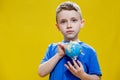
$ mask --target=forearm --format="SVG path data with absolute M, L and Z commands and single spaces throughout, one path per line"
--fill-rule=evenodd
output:
M 48 74 L 52 71 L 56 64 L 60 59 L 61 58 L 57 53 L 56 55 L 52 57 L 52 58 L 45 62 L 41 64 L 40 65 L 38 70 L 38 74 L 42 77 L 46 76 Z
M 101 77 L 96 75 L 90 75 L 86 73 L 84 73 L 81 77 L 80 76 L 81 80 L 101 80 Z

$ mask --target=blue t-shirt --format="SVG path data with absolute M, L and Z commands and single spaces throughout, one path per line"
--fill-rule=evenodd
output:
M 88 45 L 83 42 L 79 42 L 79 45 L 80 43 L 82 49 L 82 53 L 79 55 L 77 59 L 81 62 L 84 68 L 84 71 L 88 74 L 94 74 L 100 76 L 102 75 L 98 61 L 97 56 L 95 51 L 92 47 Z M 68 57 L 65 55 L 64 57 L 60 59 L 54 68 L 51 72 L 50 75 L 49 80 L 80 80 L 80 79 L 73 75 L 73 74 L 63 65 L 67 63 L 67 61 L 70 61 L 72 64 L 72 59 Z M 47 61 L 54 56 L 57 52 L 58 51 L 57 44 L 53 43 L 54 44 L 50 44 L 48 48 L 44 58 L 43 57 L 42 63 Z M 65 43 L 64 41 L 61 43 Z

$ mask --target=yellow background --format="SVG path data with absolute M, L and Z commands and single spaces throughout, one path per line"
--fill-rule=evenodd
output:
M 57 29 L 55 25 L 55 11 L 58 4 L 66 0 L 0 0 L 0 80 L 48 80 L 48 76 L 44 78 L 40 78 L 37 73 L 38 71 L 38 66 L 43 57 L 49 43 L 57 42 L 63 40 L 63 38 L 61 34 Z M 83 17 L 86 21 L 84 28 L 81 31 L 79 37 L 80 40 L 85 42 L 89 44 L 95 48 L 96 49 L 99 61 L 102 71 L 103 77 L 102 75 L 102 80 L 119 80 L 120 72 L 120 40 L 120 27 L 119 29 L 120 21 L 120 1 L 118 0 L 73 0 L 81 6 Z

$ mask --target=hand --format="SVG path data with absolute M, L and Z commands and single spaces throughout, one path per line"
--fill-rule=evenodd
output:
M 63 44 L 59 43 L 58 44 L 58 54 L 61 58 L 62 57 L 65 55 L 65 48 Z
M 84 70 L 83 66 L 81 62 L 77 60 L 77 64 L 75 60 L 73 60 L 73 65 L 68 61 L 66 65 L 65 63 L 65 67 L 74 75 L 79 78 L 82 77 L 83 74 L 85 73 Z

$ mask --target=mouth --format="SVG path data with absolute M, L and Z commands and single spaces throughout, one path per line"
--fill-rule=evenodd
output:
M 66 30 L 66 33 L 71 34 L 75 31 L 72 30 L 68 30 L 67 32 Z

